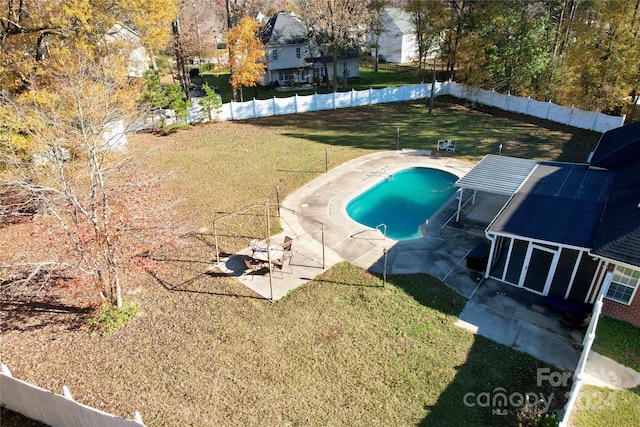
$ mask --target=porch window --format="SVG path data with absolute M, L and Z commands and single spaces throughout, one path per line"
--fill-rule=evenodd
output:
M 278 53 L 277 49 L 273 49 L 271 52 L 271 60 L 276 61 L 274 60 L 278 60 Z
M 629 268 L 617 266 L 614 272 L 613 277 L 606 296 L 609 299 L 628 305 L 630 304 L 637 289 L 640 281 L 640 270 L 634 270 Z

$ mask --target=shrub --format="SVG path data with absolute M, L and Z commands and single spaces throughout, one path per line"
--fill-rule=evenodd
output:
M 139 301 L 127 299 L 123 299 L 123 303 L 120 309 L 109 303 L 105 302 L 97 309 L 94 316 L 88 320 L 87 325 L 88 330 L 98 332 L 109 335 L 117 331 L 129 321 L 137 316 L 140 311 L 140 305 Z

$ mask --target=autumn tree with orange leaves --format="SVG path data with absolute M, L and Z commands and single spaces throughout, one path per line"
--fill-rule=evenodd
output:
M 253 19 L 246 16 L 241 18 L 237 25 L 228 31 L 227 35 L 227 39 L 229 46 L 231 75 L 230 82 L 233 88 L 240 91 L 240 100 L 243 100 L 242 87 L 255 87 L 257 83 L 263 76 L 266 66 L 264 62 L 265 48 L 263 43 L 257 34 L 259 26 Z
M 109 2 L 34 0 L 8 1 L 0 3 L 0 194 L 20 195 L 10 199 L 0 197 L 0 206 L 17 198 L 37 208 L 39 213 L 33 223 L 33 236 L 47 252 L 20 258 L 9 253 L 0 253 L 0 274 L 3 290 L 21 293 L 32 285 L 39 291 L 56 282 L 73 288 L 74 293 L 91 299 L 102 293 L 111 304 L 120 308 L 122 302 L 122 286 L 129 282 L 130 272 L 145 245 L 158 236 L 163 224 L 154 221 L 147 204 L 152 183 L 135 169 L 133 160 L 113 150 L 126 134 L 128 124 L 141 115 L 140 101 L 142 83 L 129 76 L 131 53 L 142 45 L 150 55 L 162 49 L 169 39 L 170 23 L 176 12 L 174 0 L 114 0 Z M 113 37 L 114 27 L 128 29 L 122 37 Z M 0 212 L 15 212 L 15 206 L 1 206 Z

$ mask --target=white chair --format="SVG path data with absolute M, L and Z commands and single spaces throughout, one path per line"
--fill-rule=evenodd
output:
M 443 140 L 438 140 L 438 143 L 437 150 L 440 151 L 455 152 L 456 142 L 457 141 Z

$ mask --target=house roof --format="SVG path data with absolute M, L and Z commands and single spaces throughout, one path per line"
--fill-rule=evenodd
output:
M 640 188 L 639 184 L 640 168 L 640 154 L 635 160 L 616 172 L 612 190 L 609 197 L 595 243 L 593 253 L 608 258 L 640 267 Z M 640 146 L 640 143 L 636 142 L 636 146 Z
M 492 193 L 510 196 L 518 189 L 537 164 L 537 161 L 506 156 L 490 155 L 486 155 L 476 166 L 463 177 L 458 180 L 455 185 L 459 187 Z
M 520 188 L 512 197 L 489 227 L 488 232 L 511 234 L 537 240 L 590 249 L 594 243 L 612 184 L 615 173 L 611 171 L 590 168 L 585 164 L 575 164 L 556 162 L 541 162 L 535 168 Z
M 281 11 L 272 16 L 260 30 L 260 35 L 264 44 L 269 47 L 293 44 L 304 44 L 307 40 L 307 29 L 300 19 L 295 14 Z
M 600 167 L 612 170 L 618 170 L 636 159 L 640 158 L 640 121 L 629 125 L 613 129 L 604 133 L 601 137 L 590 160 L 590 164 L 595 167 Z

